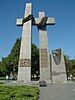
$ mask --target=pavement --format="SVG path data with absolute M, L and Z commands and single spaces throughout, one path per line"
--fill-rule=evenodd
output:
M 75 100 L 75 83 L 69 82 L 67 83 L 56 83 L 50 84 L 46 87 L 39 87 L 40 91 L 39 100 Z
M 17 86 L 26 85 L 31 86 L 35 86 L 39 87 L 39 81 L 32 81 L 29 83 L 28 81 L 28 83 L 16 81 L 17 80 L 0 80 L 0 83 L 3 83 L 8 86 Z

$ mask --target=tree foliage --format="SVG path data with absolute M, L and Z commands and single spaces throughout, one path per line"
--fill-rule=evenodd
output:
M 66 68 L 67 76 L 68 77 L 71 75 L 75 77 L 75 59 L 70 59 L 70 57 L 65 55 L 64 54 Z
M 11 50 L 10 54 L 6 57 L 1 59 L 3 60 L 0 62 L 0 71 L 5 77 L 6 74 L 10 74 L 12 71 L 15 75 L 15 72 L 17 75 L 18 69 L 18 64 L 19 60 L 20 48 L 21 42 L 21 38 L 17 39 Z M 31 49 L 32 52 L 32 56 L 31 54 L 32 60 L 32 64 L 31 62 L 32 69 L 31 73 L 34 74 L 35 74 L 38 69 L 39 71 L 39 53 L 38 49 L 35 44 L 32 44 L 32 51 Z
M 32 50 L 31 48 L 32 53 L 31 58 L 31 73 L 34 77 L 34 74 L 37 75 L 37 78 L 40 78 L 38 77 L 39 73 L 39 50 L 35 44 L 32 44 Z
M 10 72 L 14 72 L 17 73 L 18 66 L 19 56 L 20 50 L 21 38 L 19 39 L 17 39 L 13 47 L 12 48 L 11 52 L 10 53 L 7 57 L 3 58 L 2 59 L 0 66 L 0 70 L 3 74 L 5 77 L 6 74 L 10 74 Z

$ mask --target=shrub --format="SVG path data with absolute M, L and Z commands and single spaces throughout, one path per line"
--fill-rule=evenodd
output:
M 38 100 L 39 90 L 37 87 L 25 86 L 10 86 L 12 87 L 8 86 L 3 85 L 5 84 L 0 84 L 0 100 Z

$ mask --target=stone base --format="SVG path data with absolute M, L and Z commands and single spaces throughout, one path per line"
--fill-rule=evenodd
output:
M 66 81 L 67 82 L 66 74 L 59 74 L 61 75 L 52 76 L 52 81 L 55 82 L 62 82 Z
M 18 70 L 18 77 L 17 81 L 22 82 L 28 83 L 31 82 L 31 67 L 19 67 Z
M 50 81 L 50 69 L 48 68 L 41 68 L 40 71 L 40 81 L 44 81 L 43 80 L 47 82 L 48 81 Z

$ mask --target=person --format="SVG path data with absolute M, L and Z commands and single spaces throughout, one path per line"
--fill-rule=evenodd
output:
M 7 83 L 9 78 L 8 75 L 6 75 L 6 81 Z

